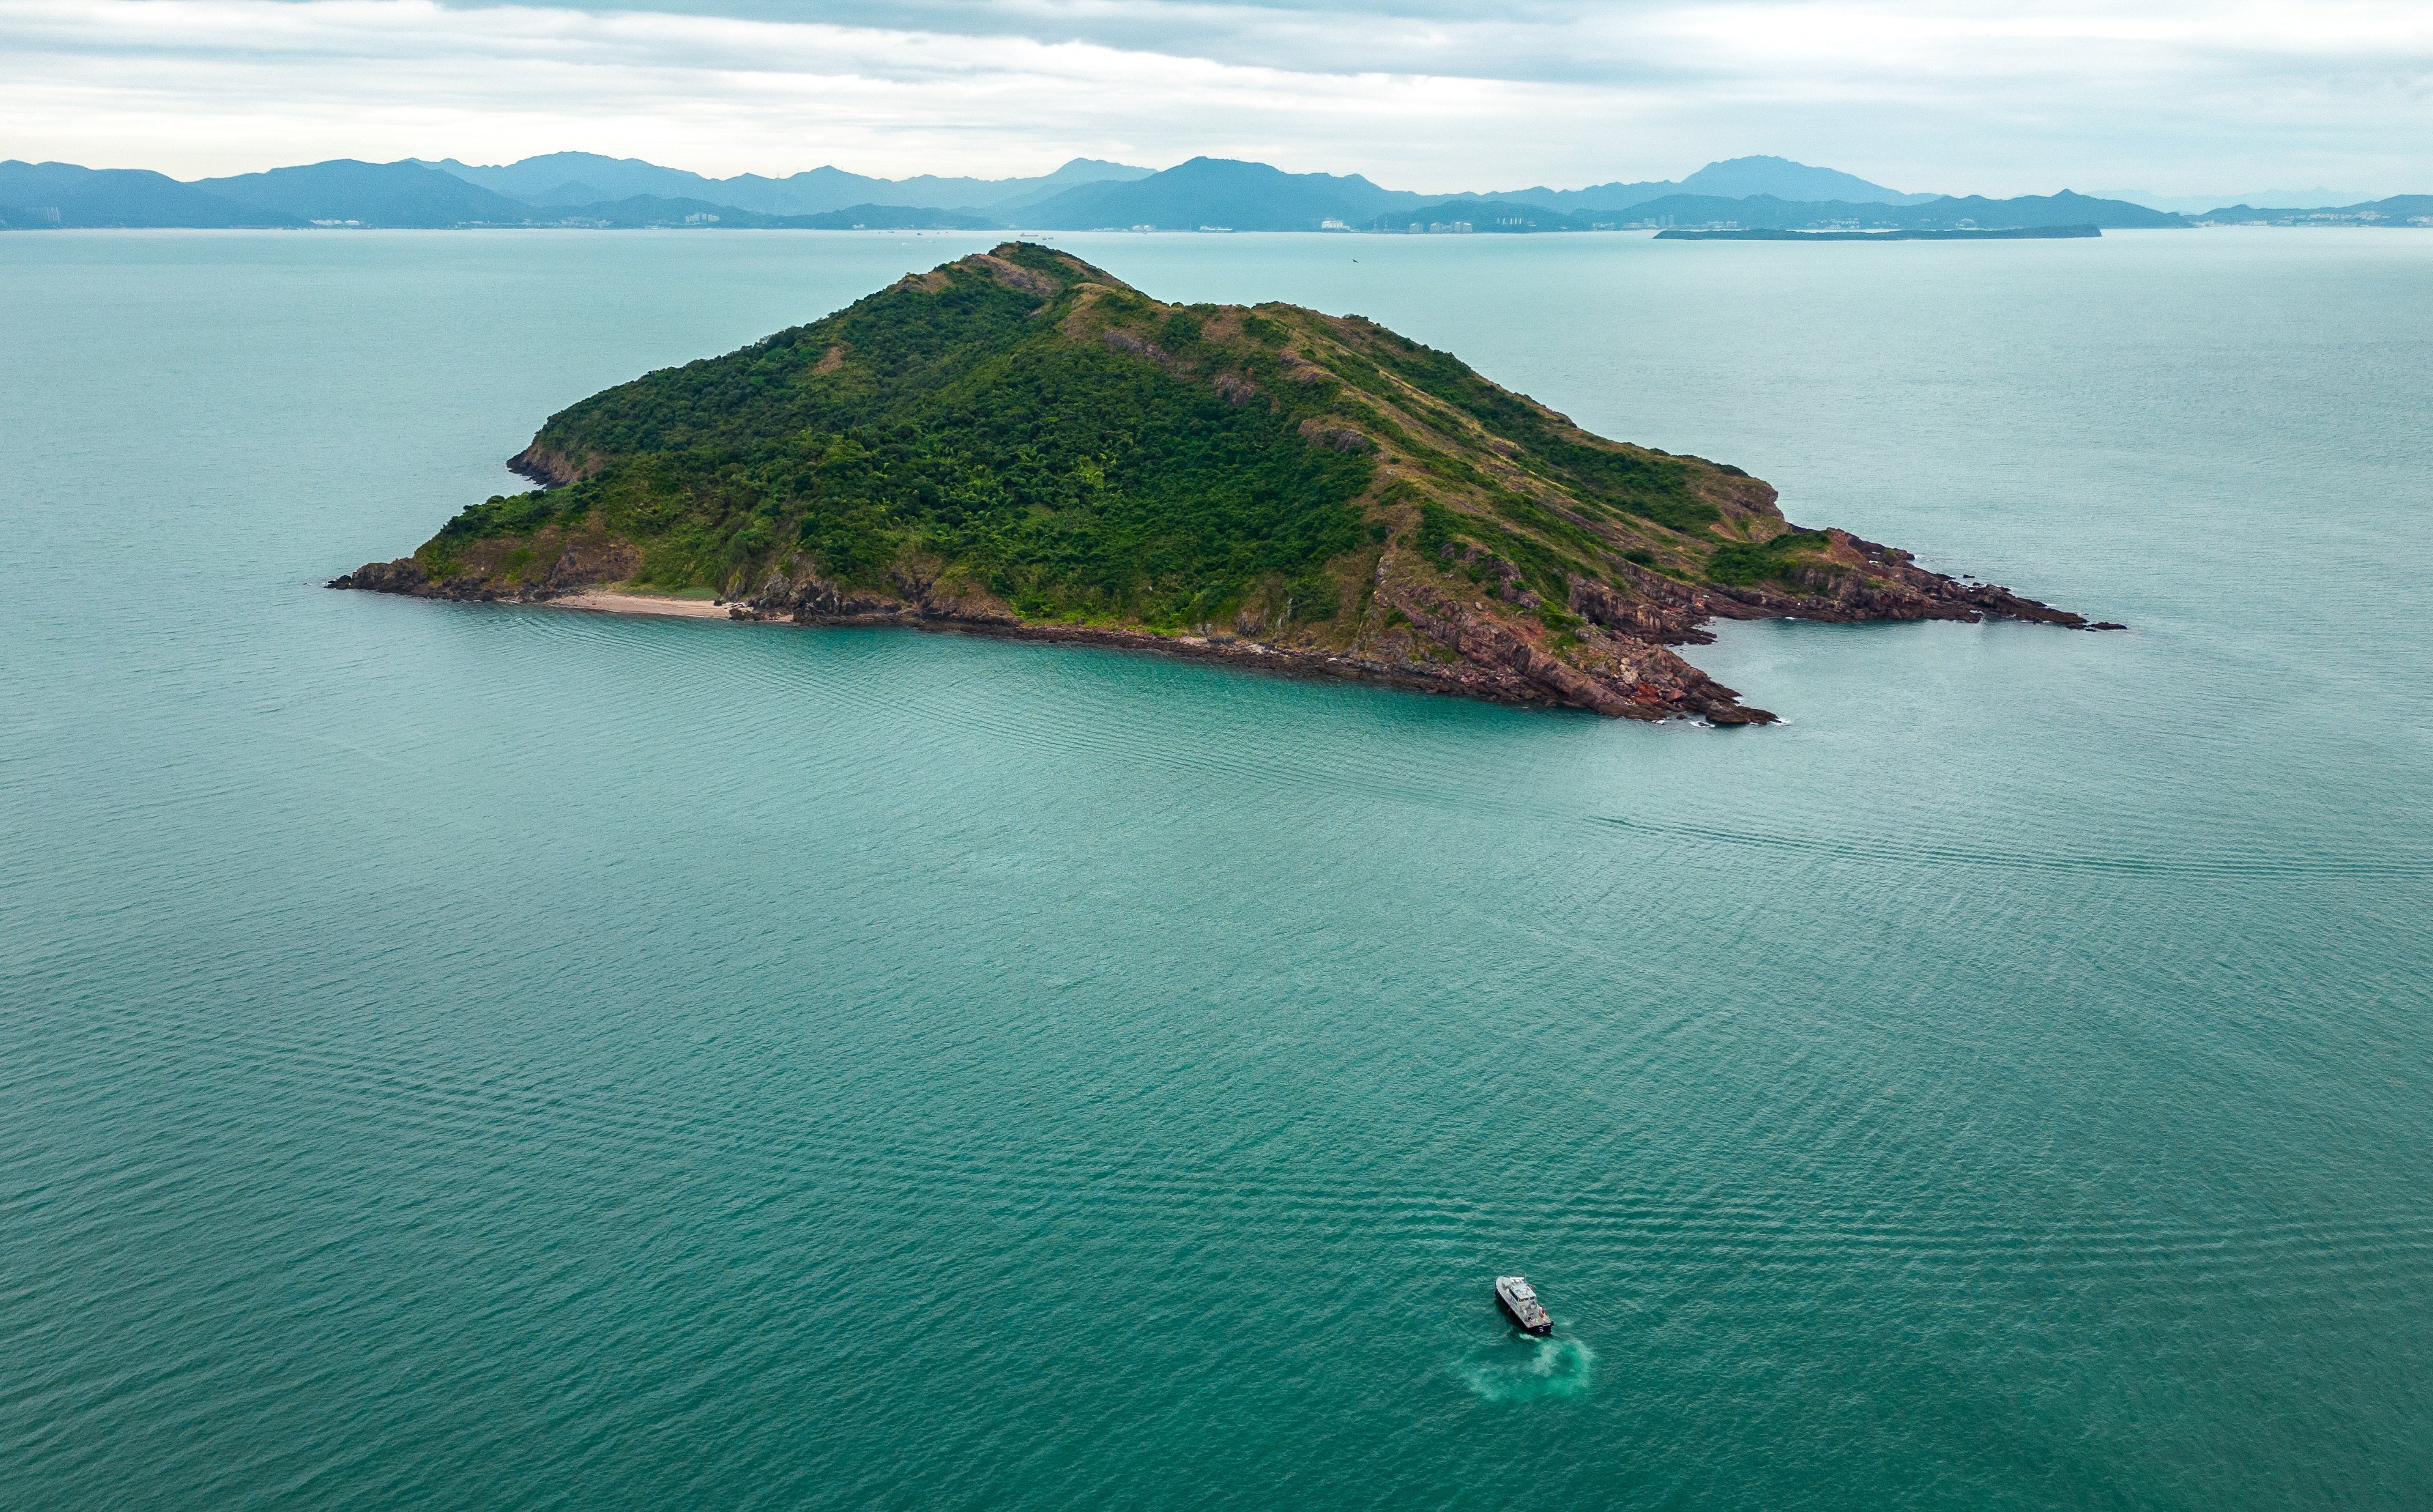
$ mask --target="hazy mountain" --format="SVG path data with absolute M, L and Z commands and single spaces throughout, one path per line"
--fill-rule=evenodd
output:
M 2286 209 L 2346 205 L 2368 200 L 2371 196 L 2364 192 L 2318 188 L 2306 190 L 2270 190 L 2233 195 L 2163 195 L 2137 190 L 2101 190 L 2090 192 L 2099 196 L 2120 199 L 2166 212 L 2195 213 L 2232 204 L 2256 209 Z
M 1674 195 L 1614 211 L 1581 211 L 1567 214 L 1514 199 L 1468 196 L 1380 214 L 1363 227 L 1380 231 L 1446 229 L 1462 223 L 1473 233 L 1624 229 L 1655 226 L 1701 227 L 1729 225 L 1748 229 L 1798 230 L 1843 227 L 1859 229 L 1950 229 L 1965 222 L 1983 229 L 2089 225 L 2108 229 L 2186 227 L 2186 219 L 2133 204 L 2066 193 L 2053 195 L 1999 199 L 1942 196 L 1912 206 L 1844 201 L 1794 201 L 1764 195 L 1732 198 L 1711 195 Z
M 1316 230 L 1328 218 L 1357 226 L 1387 211 L 1422 204 L 1421 195 L 1382 189 L 1361 176 L 1296 175 L 1261 163 L 1202 157 L 1135 181 L 1091 184 L 1070 189 L 1021 209 L 1016 218 L 1030 228 L 1075 229 L 1144 226 L 1188 229 L 1203 225 L 1246 230 Z
M 1248 229 L 1302 229 L 1327 217 L 1364 221 L 1387 209 L 1414 207 L 1431 198 L 1506 198 L 1567 212 L 1619 209 L 1676 193 L 1735 198 L 1764 194 L 1790 200 L 1917 203 L 1936 196 L 1901 193 L 1843 172 L 1766 156 L 1714 161 L 1679 181 L 1612 183 L 1570 192 L 1544 188 L 1484 195 L 1430 196 L 1382 189 L 1358 176 L 1292 175 L 1259 164 L 1242 164 L 1295 182 L 1285 207 L 1243 204 L 1235 213 L 1185 204 L 1191 195 L 1206 194 L 1218 175 L 1195 165 L 1227 161 L 1198 159 L 1165 173 L 1187 176 L 1139 195 L 1094 194 L 1059 197 L 1085 186 L 1102 188 L 1165 178 L 1150 169 L 1078 158 L 1044 178 L 994 179 L 926 176 L 892 181 L 825 166 L 776 178 L 749 174 L 720 179 L 641 161 L 564 151 L 497 166 L 472 166 L 450 159 L 425 164 L 527 204 L 573 206 L 643 195 L 697 199 L 766 214 L 813 213 L 867 203 L 989 211 L 1045 226 L 1038 212 L 1054 200 L 1053 224 L 1234 224 Z M 1393 205 L 1372 201 L 1374 195 L 1395 196 Z
M 2283 225 L 2343 225 L 2421 227 L 2433 226 L 2433 195 L 2408 195 L 2340 206 L 2271 207 L 2243 204 L 2213 209 L 2192 218 L 2202 221 Z
M 524 203 L 537 207 L 575 206 L 591 205 L 633 197 L 662 198 L 667 196 L 646 195 L 621 195 L 594 184 L 579 180 L 570 180 L 539 194 L 509 196 L 521 199 Z
M 97 170 L 61 162 L 31 163 L 11 160 L 0 163 L 0 229 L 102 227 L 196 228 L 289 226 L 298 224 L 298 217 L 242 204 L 149 170 Z
M 448 160 L 423 164 L 506 196 L 536 204 L 567 205 L 639 196 L 697 199 L 766 214 L 821 213 L 870 203 L 919 208 L 988 208 L 1004 203 L 1035 199 L 1079 184 L 1148 177 L 1152 170 L 1089 159 L 1074 159 L 1047 176 L 996 179 L 923 176 L 901 180 L 876 178 L 825 166 L 776 178 L 749 174 L 720 179 L 632 159 L 615 159 L 591 153 L 565 152 L 534 157 L 501 166 L 477 166 Z
M 1914 204 L 1939 197 L 1925 194 L 1904 194 L 1837 170 L 1808 165 L 1778 157 L 1755 156 L 1711 162 L 1679 181 L 1612 182 L 1569 191 L 1537 188 L 1492 195 L 1570 212 L 1621 210 L 1671 195 L 1693 195 L 1733 199 L 1765 195 L 1787 201 Z
M 1931 195 L 1904 194 L 1837 170 L 1805 164 L 1778 157 L 1750 156 L 1710 163 L 1680 181 L 1679 192 L 1735 198 L 1764 195 L 1788 199 L 1863 203 L 1912 204 L 1937 197 Z
M 1051 174 L 1037 180 L 1000 180 L 1005 184 L 1026 183 L 1029 186 L 1001 199 L 964 201 L 972 207 L 1008 212 L 1044 201 L 1071 188 L 1091 183 L 1132 182 L 1151 177 L 1158 171 L 1098 160 L 1076 158 Z
M 1942 196 L 1911 205 L 1841 201 L 1789 201 L 1764 195 L 1738 198 L 1679 195 L 1637 204 L 1616 214 L 1574 214 L 1574 220 L 1620 225 L 1706 225 L 1730 223 L 1748 228 L 1799 229 L 1852 223 L 1860 228 L 1953 229 L 1965 221 L 1983 229 L 2091 224 L 2105 229 L 2174 228 L 2189 224 L 2184 217 L 2120 201 L 2097 198 L 2065 191 L 2057 195 L 1992 199 L 1982 196 Z
M 1090 159 L 1073 159 L 1049 175 L 1028 178 L 984 179 L 923 176 L 901 180 L 871 180 L 884 191 L 884 203 L 994 210 L 1041 200 L 1072 187 L 1094 183 L 1129 181 L 1149 178 L 1156 170 Z
M 522 224 L 533 216 L 532 207 L 412 161 L 384 163 L 334 160 L 323 162 L 199 181 L 196 186 L 230 200 L 309 221 L 353 222 L 369 227 L 438 228 L 473 224 Z
M 1643 184 L 1500 195 L 1425 195 L 1382 188 L 1363 177 L 1288 173 L 1265 163 L 1199 157 L 1158 174 L 1081 159 L 1043 178 L 989 180 L 932 177 L 889 182 L 822 167 L 776 180 L 748 175 L 718 181 L 637 161 L 557 153 L 492 170 L 341 160 L 184 184 L 154 173 L 11 161 L 0 165 L 0 229 L 89 226 L 281 226 L 315 222 L 409 228 L 550 225 L 815 229 L 990 229 L 1010 222 L 1046 229 L 1221 227 L 1245 230 L 1320 230 L 1329 222 L 1380 231 L 1466 223 L 1475 232 L 1528 232 L 1638 226 L 1715 226 L 1795 229 L 1844 225 L 1923 229 L 2093 225 L 2108 229 L 2186 226 L 2186 218 L 2122 200 L 2071 194 L 2001 198 L 1902 195 L 1894 200 L 1680 192 L 1633 198 Z M 2242 204 L 2206 212 L 2213 219 L 2316 224 L 2403 224 L 2425 212 L 2423 195 L 2328 209 L 2259 209 Z M 1881 190 L 1845 173 L 1757 157 L 1711 164 L 1679 182 L 1734 187 L 1752 182 L 1839 183 Z M 936 197 L 973 189 L 1020 192 L 994 206 L 941 206 Z M 513 195 L 464 177 L 470 172 L 519 190 Z
M 1948 228 L 1967 219 L 1981 227 L 2094 225 L 2106 229 L 2184 228 L 2190 223 L 2181 216 L 2118 200 L 2084 195 L 2066 190 L 2051 195 L 2024 195 L 1997 200 L 1976 195 L 1940 197 L 1921 204 L 1899 208 L 1894 213 L 1912 217 L 1901 224 L 1933 228 Z
M 561 152 L 528 158 L 510 164 L 479 167 L 450 160 L 416 161 L 502 195 L 531 203 L 571 204 L 560 193 L 569 189 L 590 196 L 586 202 L 611 201 L 643 195 L 672 199 L 708 196 L 717 181 L 682 170 L 667 168 L 637 159 L 617 159 L 587 152 Z

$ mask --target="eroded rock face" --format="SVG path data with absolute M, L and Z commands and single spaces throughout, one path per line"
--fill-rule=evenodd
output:
M 330 582 L 329 586 L 449 600 L 545 602 L 558 596 L 628 579 L 641 567 L 641 552 L 630 543 L 593 530 L 570 533 L 553 526 L 525 542 L 480 542 L 468 550 L 454 570 L 435 579 L 422 562 L 413 558 L 366 565 Z
M 1521 686 L 1507 689 L 1506 697 L 1533 691 L 1546 700 L 1616 717 L 1651 719 L 1692 713 L 1717 723 L 1764 723 L 1777 718 L 1769 712 L 1742 705 L 1736 694 L 1659 643 L 1634 637 L 1612 637 L 1589 645 L 1571 661 L 1554 655 L 1510 625 L 1411 580 L 1393 583 L 1379 595 L 1434 639 L 1455 649 L 1467 662 L 1501 672 Z
M 507 461 L 509 470 L 549 489 L 570 485 L 596 473 L 600 466 L 597 458 L 578 462 L 559 451 L 546 448 L 536 441 Z
M 1353 453 L 1365 453 L 1373 450 L 1372 442 L 1358 431 L 1311 420 L 1302 423 L 1300 433 L 1312 444 L 1327 450 Z
M 1659 644 L 1712 642 L 1713 636 L 1696 627 L 1698 616 L 1693 607 L 1649 599 L 1631 598 L 1604 584 L 1574 576 L 1569 580 L 1568 608 L 1591 622 L 1618 633 Z
M 1571 608 L 1585 618 L 1619 632 L 1673 643 L 1705 643 L 1713 637 L 1696 627 L 1705 620 L 1789 618 L 1840 622 L 1945 620 L 1974 622 L 1989 615 L 2076 628 L 2091 628 L 2084 617 L 2016 595 L 1992 585 L 1965 583 L 1917 568 L 1909 553 L 1829 530 L 1834 548 L 1816 565 L 1798 569 L 1789 580 L 1747 585 L 1692 585 L 1633 563 L 1616 563 L 1617 575 L 1628 581 L 1630 593 L 1579 578 L 1572 579 Z
M 641 567 L 641 552 L 629 543 L 594 534 L 570 537 L 541 581 L 542 590 L 552 595 L 629 579 Z
M 1018 625 L 1019 618 L 980 594 L 942 587 L 935 577 L 901 562 L 889 571 L 891 592 L 841 586 L 798 564 L 790 571 L 773 572 L 731 607 L 732 618 L 759 620 L 783 620 L 800 624 L 855 624 L 931 621 L 978 627 Z
M 332 581 L 327 586 L 339 589 L 352 589 L 420 596 L 431 586 L 428 577 L 421 567 L 410 558 L 384 563 L 370 563 Z

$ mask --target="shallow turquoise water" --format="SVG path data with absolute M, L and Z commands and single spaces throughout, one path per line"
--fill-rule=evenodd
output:
M 1696 659 L 1789 724 L 1737 733 L 1612 723 L 1123 655 L 897 633 L 649 622 L 325 593 L 317 580 L 419 541 L 556 407 L 648 366 L 730 348 L 977 243 L 895 236 L 91 233 L 0 239 L 0 1505 L 33 1507 L 2421 1506 L 2433 1478 L 2433 236 L 2227 231 L 2042 244 L 1794 247 L 1576 239 L 1062 238 L 1163 297 L 1292 299 L 1379 317 L 1607 432 L 1741 463 L 1782 487 L 1786 507 L 2134 628 L 1735 626 Z M 1537 1279 L 1559 1324 L 1547 1346 L 1514 1339 L 1486 1291 L 1501 1268 Z

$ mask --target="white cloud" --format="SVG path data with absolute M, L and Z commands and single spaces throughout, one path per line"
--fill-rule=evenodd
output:
M 1304 74 L 1068 42 L 647 13 L 519 8 L 452 10 L 420 0 L 0 0 L 0 43 L 10 55 L 15 86 L 0 97 L 0 129 L 16 151 L 214 172 L 326 155 L 503 157 L 567 146 L 651 157 L 709 171 L 789 171 L 830 159 L 875 171 L 1044 169 L 1079 149 L 1172 160 L 1200 147 L 1283 149 L 1306 134 L 1352 138 L 1394 119 L 1482 127 L 1524 108 L 1522 89 L 1491 81 Z
M 1676 175 L 1712 157 L 1773 150 L 1908 186 L 2008 192 L 2133 180 L 2192 191 L 2276 180 L 2387 183 L 2424 178 L 2433 126 L 2433 8 L 2359 0 L 2223 7 L 2166 0 L 2102 6 L 1930 3 L 1537 4 L 1492 22 L 1417 0 L 1361 10 L 1099 0 L 983 0 L 872 8 L 899 24 L 804 23 L 730 15 L 521 6 L 454 9 L 422 0 L 0 0 L 0 152 L 201 175 L 332 156 L 506 158 L 569 147 L 638 156 L 709 172 L 787 172 L 826 161 L 876 173 L 1040 171 L 1077 152 L 1163 164 L 1198 152 L 1262 158 L 1299 169 L 1359 170 L 1398 186 L 1451 188 Z

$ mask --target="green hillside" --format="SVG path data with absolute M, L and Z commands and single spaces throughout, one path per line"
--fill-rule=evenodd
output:
M 607 390 L 551 417 L 515 465 L 552 487 L 468 508 L 408 559 L 366 568 L 340 584 L 440 597 L 545 600 L 612 582 L 627 589 L 706 590 L 735 602 L 737 618 L 959 624 L 1015 634 L 1092 635 L 1618 714 L 1761 720 L 1666 649 L 1712 615 L 1966 619 L 1988 612 L 2080 622 L 2032 602 L 1920 571 L 1900 552 L 1784 522 L 1769 486 L 1729 467 L 1602 439 L 1438 352 L 1366 321 L 1286 306 L 1167 306 L 1064 253 L 1011 243 L 902 280 L 823 320 Z

